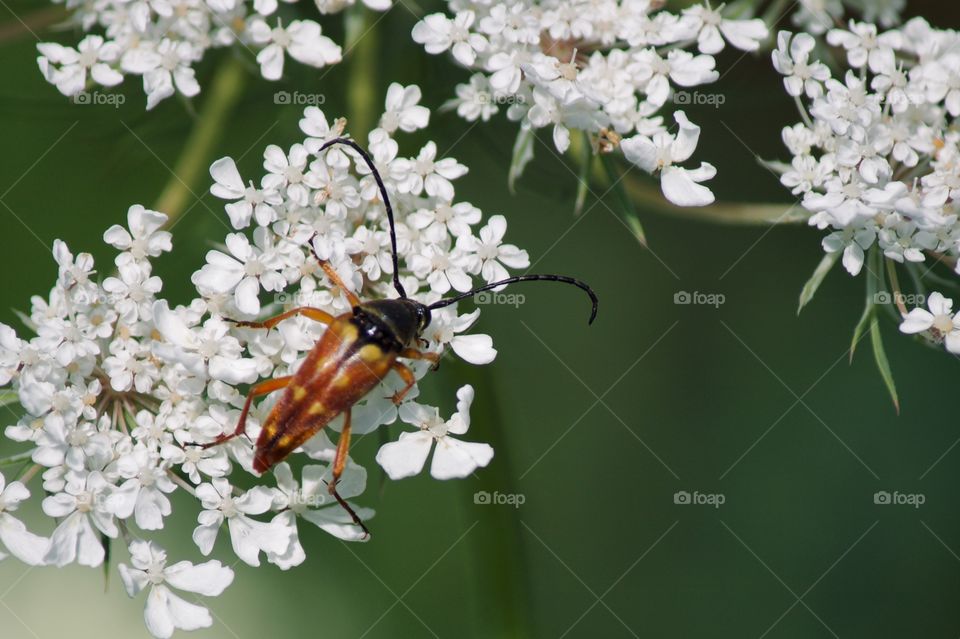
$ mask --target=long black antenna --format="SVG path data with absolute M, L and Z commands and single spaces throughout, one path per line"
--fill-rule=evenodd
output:
M 598 297 L 589 285 L 577 279 L 561 275 L 545 274 L 533 274 L 516 276 L 488 284 L 450 298 L 440 300 L 428 306 L 431 310 L 448 306 L 452 304 L 481 292 L 512 283 L 527 281 L 555 281 L 574 285 L 586 292 L 592 301 L 592 309 L 588 324 L 592 324 L 597 314 L 598 306 Z
M 348 138 L 339 137 L 326 142 L 318 149 L 317 154 L 334 145 L 341 144 L 351 147 L 361 156 L 371 171 L 378 186 L 386 211 L 389 223 L 389 233 L 391 242 L 393 271 L 393 284 L 400 298 L 407 298 L 406 293 L 400 281 L 399 274 L 397 244 L 393 211 L 385 185 L 369 154 L 356 142 Z

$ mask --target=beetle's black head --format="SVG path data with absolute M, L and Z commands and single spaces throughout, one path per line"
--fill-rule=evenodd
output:
M 431 319 L 431 312 L 426 306 L 414 300 L 406 298 L 374 300 L 365 302 L 354 308 L 354 314 L 357 318 L 373 323 L 387 338 L 392 338 L 402 347 L 410 346 L 430 323 Z

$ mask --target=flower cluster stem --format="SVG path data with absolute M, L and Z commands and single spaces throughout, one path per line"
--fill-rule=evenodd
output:
M 798 204 L 772 203 L 719 202 L 703 207 L 681 207 L 672 204 L 664 198 L 656 184 L 633 175 L 627 175 L 623 179 L 627 191 L 636 205 L 658 213 L 712 223 L 749 226 L 754 225 L 766 225 L 804 222 L 809 215 Z
M 247 73 L 238 57 L 230 55 L 217 71 L 208 95 L 200 111 L 194 126 L 173 169 L 173 174 L 155 204 L 155 210 L 168 214 L 168 226 L 172 226 L 187 208 L 191 199 L 196 197 L 197 185 L 210 164 L 210 157 L 221 137 L 231 112 L 241 97 Z
M 375 125 L 375 114 L 380 103 L 376 95 L 376 90 L 378 75 L 378 57 L 380 46 L 377 24 L 379 17 L 361 3 L 357 4 L 347 15 L 347 37 L 345 49 L 352 58 L 350 69 L 351 80 L 347 87 L 347 112 L 351 132 L 357 139 L 366 140 L 368 135 Z
M 473 581 L 476 585 L 478 619 L 482 619 L 484 636 L 523 639 L 533 636 L 529 624 L 526 578 L 529 573 L 521 537 L 520 519 L 515 508 L 476 505 L 474 496 L 479 488 L 475 482 L 464 480 L 461 485 L 463 489 L 464 510 L 470 514 L 464 520 L 473 520 L 482 516 L 480 523 L 469 539 L 473 546 Z M 462 383 L 470 383 L 476 391 L 475 399 L 471 407 L 471 421 L 483 434 L 482 439 L 490 444 L 496 452 L 494 461 L 484 468 L 481 476 L 487 489 L 507 493 L 517 493 L 516 479 L 511 472 L 509 443 L 502 426 L 503 420 L 490 367 L 471 366 L 460 362 L 451 362 L 449 375 L 444 378 L 453 390 Z M 496 595 L 495 601 L 485 599 Z

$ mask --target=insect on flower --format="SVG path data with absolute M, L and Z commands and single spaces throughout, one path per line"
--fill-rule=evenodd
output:
M 269 329 L 298 314 L 329 326 L 295 374 L 261 382 L 250 389 L 234 432 L 222 435 L 203 447 L 214 446 L 245 434 L 245 424 L 253 399 L 281 389 L 285 392 L 266 418 L 256 444 L 253 467 L 260 474 L 281 461 L 342 413 L 344 420 L 333 463 L 332 478 L 328 486 L 329 492 L 366 533 L 365 525 L 337 492 L 336 485 L 346 465 L 351 435 L 351 408 L 394 369 L 406 384 L 392 396 L 398 406 L 416 381 L 413 371 L 398 358 L 431 361 L 436 369 L 440 354 L 420 351 L 413 347 L 431 321 L 431 311 L 448 306 L 480 292 L 523 281 L 554 281 L 574 285 L 587 293 L 592 303 L 590 323 L 596 318 L 598 299 L 592 289 L 582 281 L 562 275 L 536 274 L 509 277 L 426 305 L 408 297 L 400 281 L 394 218 L 386 187 L 370 156 L 352 139 L 336 138 L 324 143 L 320 151 L 336 144 L 348 145 L 361 156 L 376 180 L 388 217 L 393 267 L 393 284 L 399 298 L 361 301 L 342 281 L 334 268 L 314 254 L 326 274 L 349 300 L 352 311 L 336 316 L 314 307 L 297 307 L 263 321 L 234 321 L 237 326 Z

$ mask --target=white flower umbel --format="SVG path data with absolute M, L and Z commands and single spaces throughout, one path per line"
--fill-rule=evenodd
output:
M 522 137 L 531 129 L 551 128 L 554 144 L 559 152 L 567 151 L 573 129 L 591 135 L 600 152 L 613 152 L 623 137 L 633 141 L 623 147 L 627 159 L 650 172 L 665 168 L 639 159 L 634 151 L 642 144 L 660 147 L 673 130 L 660 113 L 672 96 L 677 104 L 687 103 L 695 88 L 715 82 L 719 77 L 713 56 L 728 45 L 746 51 L 756 50 L 769 33 L 761 19 L 735 19 L 725 13 L 723 6 L 693 5 L 678 15 L 662 9 L 664 3 L 641 0 L 538 0 L 502 1 L 450 0 L 448 12 L 429 15 L 415 25 L 412 37 L 433 55 L 449 51 L 458 64 L 475 72 L 446 105 L 467 120 L 487 120 L 504 107 L 508 118 L 520 123 Z M 660 173 L 665 197 L 675 204 L 699 207 L 714 200 L 708 188 L 697 183 L 713 177 L 713 169 L 705 165 L 694 172 L 673 167 Z M 689 158 L 696 145 L 695 140 L 683 159 Z
M 88 34 L 74 47 L 52 42 L 38 43 L 38 63 L 43 77 L 62 93 L 82 103 L 82 92 L 99 91 L 121 84 L 127 76 L 141 77 L 148 110 L 177 93 L 189 99 L 202 91 L 194 71 L 210 49 L 234 47 L 238 56 L 255 53 L 262 76 L 271 81 L 282 77 L 286 57 L 315 68 L 338 63 L 342 55 L 341 47 L 323 33 L 321 25 L 312 19 L 286 21 L 277 16 L 277 0 L 184 0 L 174 3 L 163 1 L 98 0 L 94 2 L 65 2 L 72 13 L 68 23 Z M 323 14 L 337 13 L 355 4 L 357 0 L 338 0 L 329 3 L 316 0 Z M 364 0 L 364 4 L 377 11 L 384 11 L 390 7 L 389 0 Z M 315 15 L 314 2 L 299 1 L 309 5 Z M 293 4 L 299 0 L 283 0 Z
M 33 464 L 19 480 L 0 487 L 0 550 L 31 564 L 102 566 L 108 545 L 128 544 L 132 558 L 120 570 L 129 594 L 148 589 L 145 619 L 154 636 L 211 625 L 208 611 L 173 594 L 174 589 L 216 597 L 233 577 L 219 562 L 168 565 L 154 538 L 173 521 L 192 523 L 194 541 L 201 554 L 227 553 L 224 564 L 238 559 L 253 567 L 268 562 L 286 570 L 303 562 L 308 551 L 297 535 L 303 520 L 344 541 L 362 541 L 368 536 L 328 491 L 340 417 L 274 469 L 273 479 L 253 474 L 253 444 L 243 437 L 207 449 L 200 446 L 235 430 L 249 386 L 261 379 L 294 374 L 324 332 L 325 326 L 297 315 L 269 330 L 240 327 L 232 320 L 262 318 L 305 304 L 335 315 L 351 311 L 347 298 L 330 283 L 313 254 L 316 250 L 364 300 L 396 296 L 386 213 L 375 178 L 354 151 L 339 145 L 320 151 L 323 141 L 344 135 L 345 125 L 311 106 L 300 123 L 305 137 L 287 152 L 274 145 L 266 148 L 261 176 L 247 182 L 229 157 L 211 165 L 212 194 L 224 200 L 224 217 L 236 229 L 217 243 L 192 275 L 197 297 L 181 307 L 160 298 L 162 282 L 153 272 L 151 261 L 172 248 L 164 214 L 135 206 L 127 212 L 127 225 L 109 227 L 103 241 L 120 251 L 112 266 L 98 272 L 90 254 L 73 254 L 61 240 L 54 243 L 56 281 L 47 298 L 33 297 L 24 334 L 0 324 L 0 382 L 18 396 L 24 415 L 6 427 L 5 434 L 20 450 L 15 457 Z M 428 304 L 439 300 L 440 291 L 460 291 L 491 282 L 530 265 L 527 252 L 508 242 L 507 220 L 502 215 L 485 219 L 478 207 L 456 200 L 455 183 L 468 169 L 453 158 L 440 157 L 434 141 L 405 151 L 393 136 L 425 128 L 431 113 L 418 104 L 419 88 L 393 85 L 388 91 L 381 127 L 370 134 L 369 148 L 390 195 L 396 218 L 399 275 L 408 295 Z M 437 478 L 464 477 L 492 460 L 489 445 L 459 441 L 469 425 L 470 387 L 460 389 L 456 415 L 444 422 L 435 408 L 414 402 L 420 390 L 414 385 L 399 408 L 391 399 L 405 382 L 393 372 L 352 408 L 355 437 L 402 420 L 418 430 L 404 435 L 398 426 L 379 457 L 394 477 L 419 471 L 435 442 L 431 472 Z M 473 364 L 490 363 L 496 355 L 491 336 L 468 332 L 481 310 L 463 313 L 452 305 L 437 309 L 420 345 L 427 352 L 456 355 Z M 50 539 L 31 533 L 11 514 L 28 496 L 26 484 L 38 482 Z M 366 486 L 367 469 L 349 459 L 337 489 L 363 520 L 375 513 L 359 504 Z M 254 441 L 275 396 L 256 401 L 247 420 L 247 433 Z M 417 380 L 428 372 L 429 362 L 410 364 Z
M 829 65 L 815 59 L 815 41 L 810 35 L 781 32 L 773 56 L 774 67 L 783 75 L 786 92 L 796 100 L 802 122 L 783 128 L 783 140 L 793 157 L 790 164 L 771 163 L 781 174 L 781 182 L 797 197 L 808 214 L 809 224 L 827 232 L 821 244 L 828 254 L 842 254 L 842 265 L 853 276 L 867 269 L 871 252 L 878 258 L 866 276 L 872 281 L 889 285 L 892 293 L 884 297 L 882 288 L 868 303 L 894 303 L 904 319 L 900 329 L 906 333 L 922 333 L 952 351 L 960 350 L 960 337 L 952 326 L 950 302 L 939 293 L 930 294 L 927 308 L 906 309 L 909 299 L 899 287 L 897 270 L 907 271 L 910 282 L 919 283 L 935 269 L 940 269 L 959 286 L 957 260 L 960 255 L 960 135 L 955 127 L 960 110 L 959 33 L 936 29 L 918 17 L 898 29 L 882 31 L 876 25 L 851 21 L 846 29 L 832 28 L 824 36 L 839 56 Z M 916 291 L 922 305 L 923 286 Z

